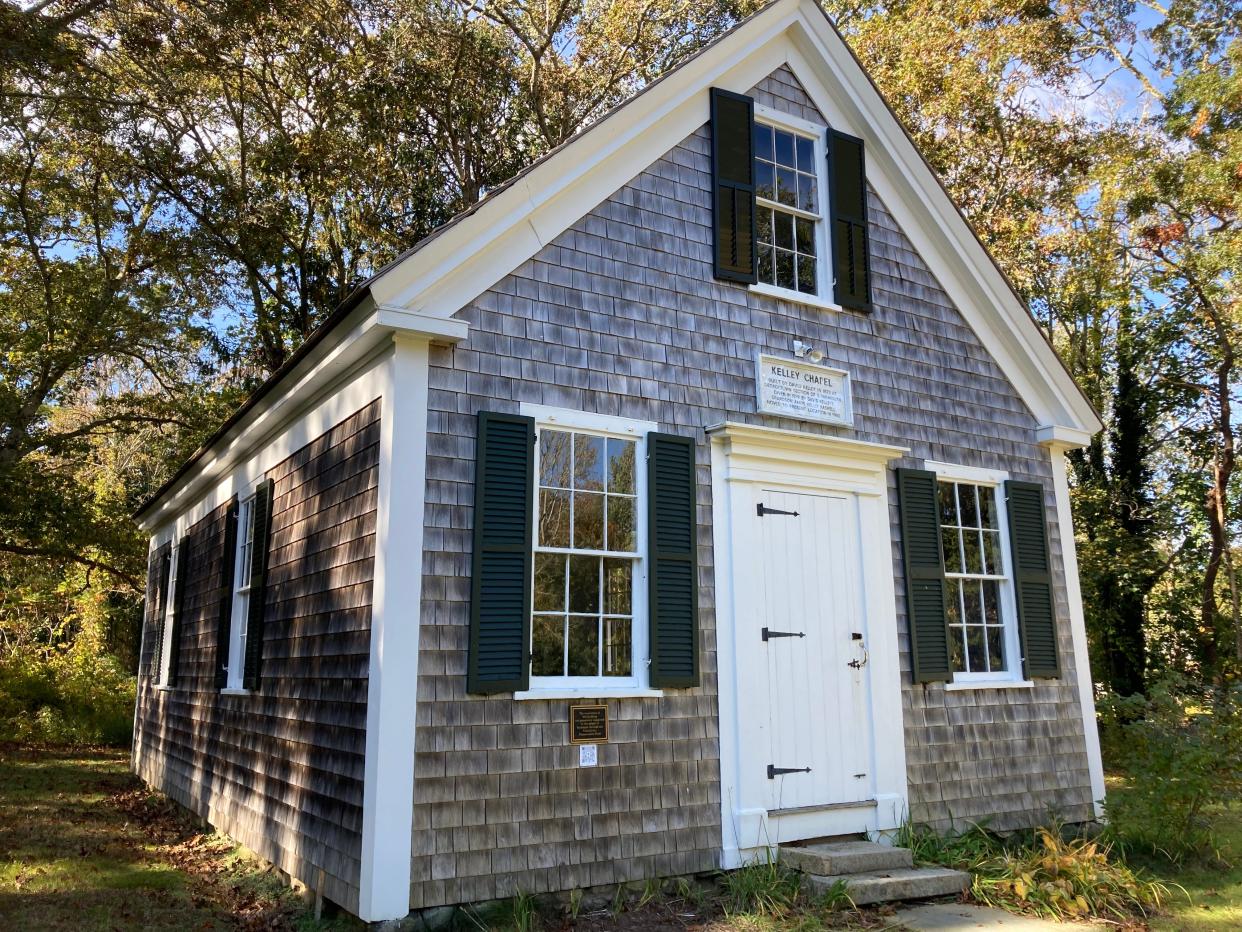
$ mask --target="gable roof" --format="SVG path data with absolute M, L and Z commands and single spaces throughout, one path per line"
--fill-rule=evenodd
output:
M 547 244 L 633 177 L 636 167 L 649 165 L 708 120 L 708 87 L 717 86 L 743 93 L 784 63 L 788 64 L 832 127 L 862 138 L 867 145 L 869 182 L 1041 424 L 1093 433 L 1103 425 L 1013 288 L 822 8 L 813 0 L 776 0 L 534 165 L 381 272 L 368 285 L 378 305 L 405 308 L 422 314 L 451 316 Z
M 1103 425 L 1011 284 L 920 152 L 836 27 L 815 0 L 774 0 L 404 252 L 357 289 L 134 516 L 141 518 L 185 478 L 215 445 L 244 428 L 247 417 L 335 336 L 358 329 L 342 327 L 361 307 L 377 311 L 391 329 L 409 328 L 442 336 L 465 335 L 465 326 L 453 316 L 709 120 L 707 89 L 713 86 L 744 93 L 782 65 L 788 65 L 831 126 L 865 140 L 869 183 L 1040 424 L 1041 438 L 1080 446 Z

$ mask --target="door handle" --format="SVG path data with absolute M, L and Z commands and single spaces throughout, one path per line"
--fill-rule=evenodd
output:
M 863 656 L 861 660 L 857 659 L 851 661 L 846 665 L 854 669 L 858 670 L 867 665 L 869 661 L 869 653 L 865 645 L 859 644 L 863 651 Z

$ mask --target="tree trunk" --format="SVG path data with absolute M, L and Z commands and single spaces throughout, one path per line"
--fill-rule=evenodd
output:
M 1221 567 L 1229 550 L 1229 488 L 1235 466 L 1235 439 L 1232 426 L 1231 395 L 1234 360 L 1234 350 L 1228 333 L 1219 317 L 1210 308 L 1207 313 L 1216 337 L 1220 360 L 1216 369 L 1216 386 L 1215 453 L 1212 474 L 1212 484 L 1206 496 L 1205 507 L 1208 520 L 1210 548 L 1204 576 L 1200 611 L 1205 663 L 1211 676 L 1218 678 L 1222 672 L 1219 651 L 1221 621 L 1216 591 Z M 1235 642 L 1238 637 L 1235 612 Z

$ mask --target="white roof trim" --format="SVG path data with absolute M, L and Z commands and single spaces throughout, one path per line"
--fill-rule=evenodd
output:
M 708 120 L 708 88 L 715 85 L 744 93 L 784 63 L 789 65 L 832 125 L 867 141 L 869 181 L 966 320 L 1041 424 L 1092 434 L 1101 428 L 1099 419 L 1003 276 L 937 180 L 821 8 L 812 0 L 778 0 L 562 147 L 510 185 L 484 200 L 477 209 L 377 276 L 369 285 L 377 304 L 386 308 L 403 308 L 422 317 L 451 317 L 632 179 Z

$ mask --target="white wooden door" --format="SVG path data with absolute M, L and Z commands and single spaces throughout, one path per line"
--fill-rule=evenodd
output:
M 866 621 L 857 501 L 852 494 L 808 493 L 761 489 L 753 526 L 760 562 L 758 611 L 753 621 L 754 651 L 764 654 L 762 662 L 746 665 L 762 683 L 756 682 L 755 702 L 766 700 L 767 710 L 758 716 L 766 725 L 768 748 L 756 748 L 752 766 L 763 769 L 771 815 L 860 803 L 873 798 L 872 760 L 874 727 L 871 719 Z

